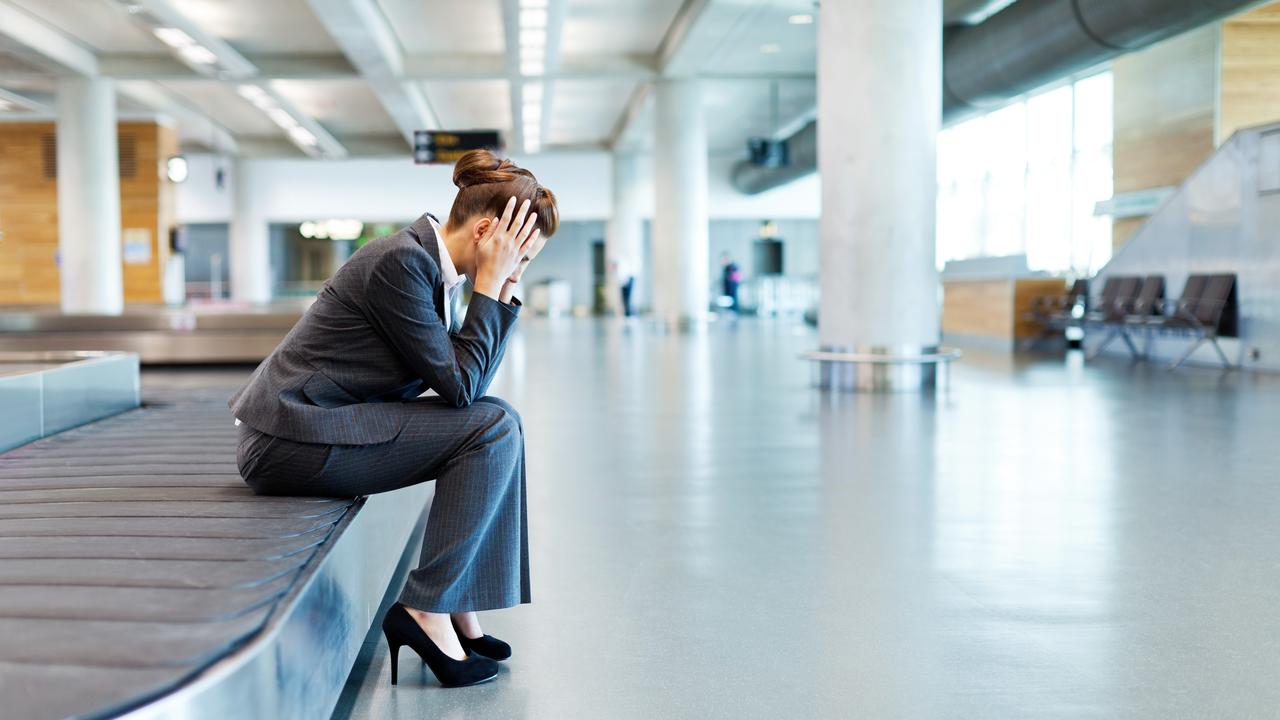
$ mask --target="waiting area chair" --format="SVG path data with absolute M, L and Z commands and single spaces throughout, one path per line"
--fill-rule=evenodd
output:
M 1117 337 L 1122 339 L 1135 359 L 1146 358 L 1150 347 L 1146 344 L 1140 352 L 1130 335 L 1130 327 L 1144 326 L 1147 320 L 1160 312 L 1164 298 L 1165 278 L 1161 275 L 1149 275 L 1143 278 L 1133 277 L 1109 278 L 1107 283 L 1114 286 L 1114 295 L 1109 301 L 1105 301 L 1101 312 L 1086 318 L 1103 328 L 1109 333 L 1088 357 L 1095 358 Z
M 1173 369 L 1182 366 L 1201 345 L 1211 344 L 1225 368 L 1234 367 L 1217 339 L 1236 335 L 1238 322 L 1237 275 L 1229 274 L 1190 274 L 1177 301 L 1166 301 L 1166 281 L 1163 275 L 1131 276 L 1106 276 L 1100 295 L 1091 301 L 1078 297 L 1075 293 L 1086 293 L 1084 281 L 1076 281 L 1068 295 L 1057 298 L 1036 299 L 1028 318 L 1040 324 L 1042 332 L 1022 348 L 1028 349 L 1043 339 L 1072 326 L 1080 327 L 1087 332 L 1105 332 L 1104 339 L 1087 355 L 1090 359 L 1098 357 L 1116 338 L 1123 341 L 1134 359 L 1147 360 L 1155 338 L 1165 336 L 1190 338 L 1193 342 L 1169 367 Z M 1075 309 L 1081 303 L 1086 305 L 1085 313 Z
M 1024 319 L 1037 325 L 1041 328 L 1039 333 L 1022 344 L 1021 351 L 1030 350 L 1041 342 L 1052 337 L 1065 334 L 1068 328 L 1079 326 L 1081 318 L 1088 308 L 1088 279 L 1076 279 L 1066 294 L 1043 296 L 1033 299 L 1030 311 L 1024 315 Z
M 1221 335 L 1235 335 L 1238 319 L 1238 308 L 1236 294 L 1237 279 L 1235 274 L 1204 274 L 1189 276 L 1179 299 L 1174 303 L 1168 304 L 1162 314 L 1145 318 L 1134 324 L 1147 333 L 1147 346 L 1154 335 L 1173 335 L 1190 337 L 1194 342 L 1169 367 L 1176 368 L 1182 365 L 1199 347 L 1207 343 L 1212 346 L 1225 368 L 1234 367 L 1217 340 Z

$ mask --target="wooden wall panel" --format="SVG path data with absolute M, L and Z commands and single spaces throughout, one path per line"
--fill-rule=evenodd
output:
M 1149 216 L 1122 218 L 1113 220 L 1113 248 L 1117 249 L 1135 233 L 1149 218 Z
M 1112 65 L 1114 80 L 1114 188 L 1116 193 L 1178 185 L 1213 152 L 1217 89 L 1217 57 L 1219 45 L 1219 26 L 1215 24 L 1182 35 L 1143 51 L 1128 54 L 1115 60 Z M 1145 218 L 1116 221 L 1113 227 L 1113 241 L 1118 248 Z
M 122 231 L 146 232 L 149 245 L 149 260 L 142 264 L 124 261 L 124 289 L 126 303 L 159 303 L 163 301 L 162 282 L 164 265 L 168 257 L 168 223 L 172 221 L 172 210 L 162 210 L 162 202 L 167 196 L 171 206 L 172 198 L 164 167 L 165 160 L 176 151 L 173 130 L 154 123 L 121 123 L 118 129 L 122 143 L 133 142 L 136 158 L 132 175 L 121 174 L 121 203 Z
M 56 262 L 58 246 L 57 180 L 45 177 L 41 142 L 57 133 L 53 123 L 0 123 L 0 304 L 58 304 L 60 300 L 59 273 Z M 136 155 L 136 172 L 121 179 L 121 217 L 123 229 L 138 228 L 150 232 L 151 253 L 146 264 L 124 264 L 124 287 L 126 303 L 161 303 L 163 269 L 168 256 L 168 226 L 174 221 L 173 190 L 164 173 L 164 160 L 177 152 L 177 140 L 173 129 L 150 122 L 120 123 L 120 137 L 128 136 Z
M 1225 20 L 1222 27 L 1220 94 L 1220 112 L 1217 136 L 1219 144 L 1239 129 L 1280 120 L 1280 2 L 1273 2 Z
M 57 304 L 60 298 L 59 279 L 56 263 L 58 240 L 56 204 L 56 180 L 45 177 L 41 146 L 43 137 L 53 132 L 52 123 L 1 123 L 0 128 L 0 304 Z

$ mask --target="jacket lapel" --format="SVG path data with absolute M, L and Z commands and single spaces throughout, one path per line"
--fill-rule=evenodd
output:
M 438 244 L 440 241 L 434 230 L 432 221 L 438 222 L 433 215 L 426 213 L 410 226 L 419 242 L 439 269 L 441 264 L 440 255 Z M 443 324 L 445 321 L 445 296 L 443 282 L 438 282 L 433 289 L 433 299 L 435 308 Z

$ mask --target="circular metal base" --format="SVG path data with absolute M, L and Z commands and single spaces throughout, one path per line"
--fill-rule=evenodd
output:
M 945 385 L 949 376 L 949 363 L 960 357 L 960 351 L 951 349 L 940 349 L 936 346 L 901 346 L 897 347 L 867 346 L 854 348 L 823 346 L 821 351 L 803 354 L 802 358 L 817 361 L 817 387 L 835 391 L 897 392 L 916 391 Z M 945 368 L 939 373 L 939 364 Z

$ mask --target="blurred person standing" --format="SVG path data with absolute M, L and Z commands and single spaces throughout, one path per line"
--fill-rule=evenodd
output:
M 740 269 L 727 252 L 721 254 L 722 271 L 721 275 L 722 289 L 722 295 L 730 299 L 729 307 L 735 314 L 740 312 L 738 295 L 742 277 Z

